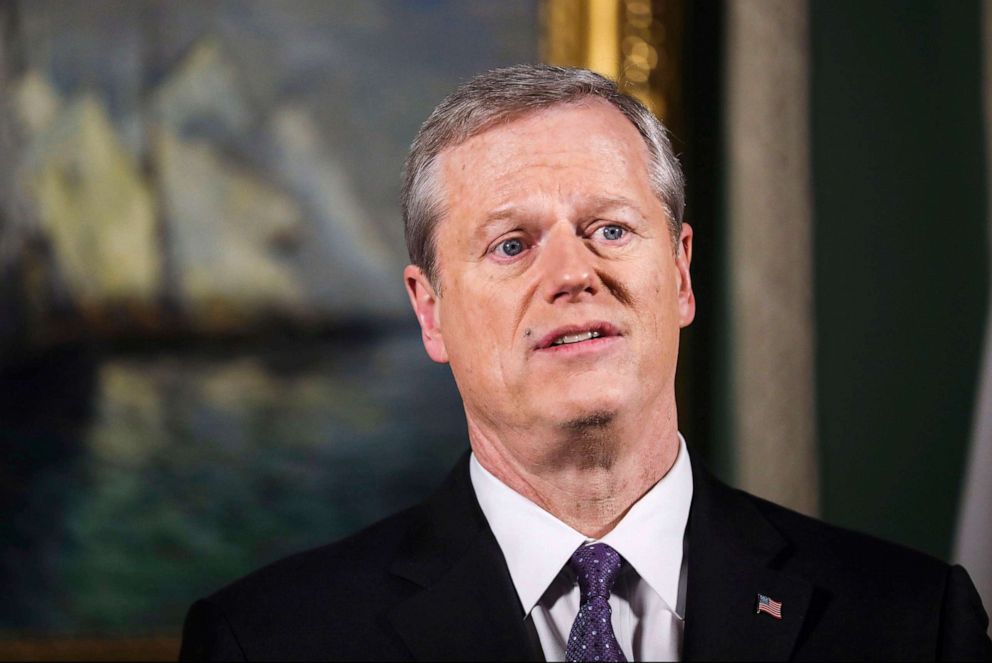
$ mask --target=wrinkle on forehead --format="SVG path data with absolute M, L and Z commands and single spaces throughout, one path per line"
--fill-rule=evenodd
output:
M 604 100 L 592 99 L 572 104 L 558 105 L 528 113 L 492 127 L 442 152 L 439 156 L 443 182 L 451 181 L 451 175 L 466 174 L 489 168 L 495 179 L 514 178 L 524 168 L 570 168 L 591 170 L 605 174 L 615 173 L 617 167 L 636 165 L 647 183 L 650 159 L 647 146 L 634 125 L 618 110 Z M 595 132 L 577 126 L 576 114 L 591 111 L 601 116 Z M 549 136 L 562 134 L 561 128 L 570 139 L 552 142 Z M 457 195 L 458 191 L 450 191 L 451 197 Z

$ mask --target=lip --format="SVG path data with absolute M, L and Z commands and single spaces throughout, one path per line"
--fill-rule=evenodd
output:
M 608 340 L 622 335 L 621 331 L 614 325 L 605 321 L 594 321 L 581 324 L 563 326 L 555 329 L 540 339 L 534 346 L 534 351 L 560 350 L 569 348 L 576 349 L 582 346 Z M 583 333 L 593 331 L 599 334 L 597 338 L 573 344 L 553 345 L 554 341 L 562 336 Z

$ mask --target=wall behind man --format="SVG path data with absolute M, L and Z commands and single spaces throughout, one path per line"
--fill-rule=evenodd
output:
M 965 455 L 969 443 L 988 288 L 986 192 L 981 96 L 981 15 L 978 1 L 909 0 L 902 2 L 814 2 L 810 3 L 812 158 L 814 184 L 818 423 L 822 483 L 821 514 L 825 519 L 910 545 L 944 558 L 949 557 Z

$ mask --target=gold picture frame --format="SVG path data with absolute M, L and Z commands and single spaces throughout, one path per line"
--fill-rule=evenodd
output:
M 683 62 L 682 48 L 686 9 L 685 0 L 544 0 L 541 7 L 542 34 L 540 48 L 543 61 L 556 65 L 589 68 L 619 82 L 624 90 L 641 101 L 678 135 L 684 125 L 680 114 L 683 106 L 681 74 Z

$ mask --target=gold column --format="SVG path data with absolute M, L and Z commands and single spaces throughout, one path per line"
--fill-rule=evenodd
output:
M 680 117 L 682 102 L 681 92 L 682 42 L 685 12 L 685 0 L 544 0 L 542 4 L 542 59 L 550 64 L 587 68 L 618 81 L 624 91 L 637 98 L 660 117 L 677 134 L 683 125 Z
M 588 16 L 587 29 L 587 59 L 589 68 L 614 78 L 618 77 L 620 62 L 619 51 L 620 31 L 621 27 L 618 2 L 614 0 L 587 0 L 587 12 Z

